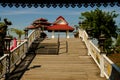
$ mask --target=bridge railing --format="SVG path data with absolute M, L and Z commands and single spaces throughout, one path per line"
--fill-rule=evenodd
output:
M 6 70 L 7 66 L 6 68 L 7 60 L 7 56 L 9 55 L 5 54 L 4 56 L 0 58 L 0 78 L 1 80 L 2 76 L 3 78 L 6 73 Z
M 36 30 L 32 31 L 28 36 L 28 39 L 25 40 L 19 45 L 10 52 L 11 56 L 10 57 L 10 65 L 11 63 L 10 68 L 10 73 L 15 67 L 15 66 L 19 64 L 24 57 L 25 57 L 29 47 L 35 39 L 39 37 L 40 35 L 40 30 Z M 4 54 L 4 56 L 0 58 L 0 80 L 3 76 L 4 78 L 6 73 L 7 73 L 7 68 L 8 70 L 7 66 L 8 68 L 7 64 L 8 64 L 7 58 L 8 59 L 9 54 Z
M 19 62 L 27 55 L 25 54 L 27 51 L 27 41 L 22 42 L 20 45 L 18 45 L 13 51 L 12 49 L 10 58 L 11 60 L 10 59 L 11 64 L 11 69 L 10 67 L 11 71 L 10 69 L 11 72 L 15 67 L 18 63 L 19 65 Z
M 88 55 L 91 55 L 92 59 L 93 58 L 97 65 L 100 69 L 101 73 L 100 72 L 101 77 L 105 76 L 107 79 L 112 80 L 116 80 L 120 79 L 120 68 L 117 68 L 119 67 L 115 65 L 106 55 L 100 54 L 100 49 L 99 51 L 98 46 L 97 48 L 89 38 L 88 40 L 88 36 L 85 30 L 83 30 L 79 29 L 79 37 L 82 38 L 82 39 L 85 43 L 88 50 Z
M 41 30 L 37 29 L 36 30 L 30 33 L 30 35 L 28 35 L 28 48 L 29 48 L 33 41 L 38 38 L 40 37 L 40 31 Z

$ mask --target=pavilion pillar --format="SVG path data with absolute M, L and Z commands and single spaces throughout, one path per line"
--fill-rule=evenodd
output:
M 52 38 L 56 37 L 54 35 L 54 29 L 52 32 Z
M 66 38 L 69 38 L 69 30 L 67 30 L 66 33 Z

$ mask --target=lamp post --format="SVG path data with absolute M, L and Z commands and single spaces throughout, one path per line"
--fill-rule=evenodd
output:
M 106 41 L 105 34 L 101 33 L 100 37 L 99 38 L 99 44 L 100 50 L 101 52 L 99 53 L 104 54 L 105 52 L 104 45 L 105 39 Z
M 90 42 L 92 38 L 92 27 L 91 29 L 90 27 L 86 29 L 86 31 L 88 35 L 88 40 L 89 42 L 87 46 L 88 46 L 88 55 L 90 55 L 91 51 L 90 47 L 91 49 L 90 44 Z
M 76 29 L 77 32 L 79 27 L 78 25 L 74 25 L 74 26 Z
M 79 27 L 78 25 L 74 25 L 74 26 L 76 29 L 75 33 L 74 31 L 74 36 L 75 38 L 79 38 L 79 29 L 78 31 Z
M 26 54 L 28 50 L 28 29 L 26 28 L 24 29 L 25 33 L 25 38 L 23 38 L 27 40 L 26 45 Z
M 104 77 L 104 57 L 102 56 L 106 55 L 104 45 L 105 40 L 106 40 L 105 36 L 106 35 L 101 32 L 101 34 L 99 38 L 99 44 L 101 57 L 100 58 L 100 65 L 101 71 L 100 76 L 103 77 Z
M 92 31 L 93 29 L 89 27 L 89 28 L 86 29 L 86 30 L 88 34 L 88 39 L 92 39 Z
M 6 66 L 7 66 L 6 69 L 6 78 L 5 79 L 7 80 L 8 76 L 10 76 L 10 70 L 11 62 L 11 58 L 10 47 L 10 43 L 12 39 L 10 36 L 6 36 L 4 39 L 4 50 L 6 54 L 8 54 Z
M 82 26 L 82 21 L 79 21 L 78 23 L 81 28 Z

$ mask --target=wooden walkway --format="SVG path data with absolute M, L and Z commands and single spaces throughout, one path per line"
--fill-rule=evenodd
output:
M 100 71 L 99 69 L 93 60 L 90 56 L 87 56 L 87 51 L 86 47 L 83 42 L 79 39 L 75 38 L 65 39 L 61 39 L 60 37 L 60 42 L 59 55 L 57 55 L 57 39 L 46 39 L 41 42 L 38 46 L 38 50 L 37 48 L 36 53 L 37 53 L 35 57 L 28 68 L 27 69 L 24 74 L 20 80 L 106 80 L 105 78 L 101 78 L 100 75 Z M 67 49 L 66 40 L 68 44 L 68 51 Z

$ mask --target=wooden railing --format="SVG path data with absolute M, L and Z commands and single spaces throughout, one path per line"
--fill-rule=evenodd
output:
M 6 73 L 6 70 L 7 66 L 6 68 L 7 60 L 8 55 L 6 53 L 4 56 L 0 58 L 0 78 L 4 77 Z
M 30 33 L 30 35 L 28 35 L 28 48 L 29 48 L 34 40 L 40 37 L 40 31 L 41 30 L 37 29 L 36 30 Z
M 10 73 L 15 67 L 15 66 L 19 64 L 24 57 L 25 57 L 28 50 L 28 49 L 34 40 L 40 36 L 40 30 L 35 30 L 33 31 L 29 34 L 27 39 L 25 40 L 19 45 L 10 52 L 11 56 L 10 57 L 10 65 L 11 63 L 10 68 Z M 8 67 L 7 69 L 8 66 L 7 65 L 8 63 L 7 59 L 9 56 L 9 54 L 4 54 L 4 56 L 0 58 L 0 79 L 6 76 L 5 75 L 7 72 Z
M 100 74 L 101 77 L 104 77 L 104 75 L 107 79 L 112 80 L 120 80 L 120 68 L 113 63 L 105 54 L 100 54 L 100 50 L 96 47 L 90 39 L 88 39 L 88 35 L 87 35 L 86 31 L 79 29 L 79 37 L 82 38 L 82 39 L 85 43 L 88 50 L 88 55 L 91 55 L 94 60 L 100 69 L 101 73 Z

